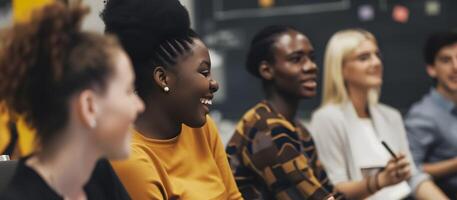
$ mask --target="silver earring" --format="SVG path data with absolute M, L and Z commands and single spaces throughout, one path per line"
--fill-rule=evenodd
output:
M 166 92 L 169 92 L 170 90 L 171 89 L 167 86 L 162 89 Z

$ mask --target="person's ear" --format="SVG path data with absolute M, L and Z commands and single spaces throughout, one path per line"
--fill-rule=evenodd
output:
M 96 95 L 94 91 L 89 89 L 86 89 L 79 94 L 76 99 L 76 107 L 79 119 L 85 127 L 92 129 L 96 128 L 97 124 L 97 118 L 99 109 L 96 100 Z
M 274 77 L 274 70 L 272 66 L 266 61 L 262 61 L 260 64 L 259 69 L 259 73 L 262 78 L 268 81 L 271 81 Z
M 433 78 L 436 78 L 437 74 L 436 69 L 434 65 L 427 65 L 426 70 L 428 75 Z
M 169 92 L 170 88 L 169 84 L 170 80 L 170 75 L 168 71 L 162 66 L 158 66 L 154 68 L 153 73 L 153 79 L 156 85 L 166 92 Z

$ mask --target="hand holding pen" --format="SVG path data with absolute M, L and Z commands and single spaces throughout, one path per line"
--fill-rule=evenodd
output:
M 383 145 L 392 157 L 388 162 L 385 168 L 377 174 L 378 178 L 378 183 L 377 183 L 380 188 L 387 186 L 393 185 L 401 182 L 410 178 L 411 174 L 411 168 L 409 163 L 405 155 L 401 153 L 397 154 L 395 154 L 391 148 L 383 141 L 382 142 Z

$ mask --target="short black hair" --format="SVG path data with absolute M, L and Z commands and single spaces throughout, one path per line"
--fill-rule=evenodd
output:
M 448 31 L 446 32 L 439 32 L 431 34 L 426 41 L 424 49 L 424 56 L 426 64 L 431 65 L 433 65 L 435 61 L 436 57 L 438 53 L 443 47 L 457 43 L 457 32 Z
M 138 94 L 144 101 L 152 90 L 151 78 L 152 70 L 157 66 L 170 67 L 175 65 L 179 57 L 191 51 L 190 45 L 193 44 L 193 38 L 200 38 L 190 27 L 190 20 L 188 12 L 184 6 L 177 0 L 108 0 L 101 16 L 106 26 L 105 32 L 117 35 L 122 45 L 131 59 L 134 66 L 136 77 L 135 84 Z
M 297 31 L 297 29 L 291 26 L 283 25 L 271 25 L 266 27 L 265 27 L 258 32 L 257 33 L 252 40 L 247 56 L 246 61 L 246 67 L 249 73 L 259 78 L 261 78 L 258 70 L 260 65 L 263 60 L 270 63 L 274 63 L 275 61 L 273 49 L 274 44 L 278 36 L 290 30 Z

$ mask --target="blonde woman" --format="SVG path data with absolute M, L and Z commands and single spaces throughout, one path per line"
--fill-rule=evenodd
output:
M 378 98 L 382 83 L 383 67 L 376 39 L 372 34 L 367 31 L 359 29 L 350 29 L 340 31 L 334 34 L 327 45 L 324 63 L 324 78 L 323 101 L 321 107 L 312 115 L 311 128 L 321 160 L 328 173 L 330 179 L 338 190 L 342 192 L 350 199 L 402 199 L 411 196 L 421 199 L 446 199 L 443 193 L 433 184 L 428 175 L 419 171 L 412 161 L 401 116 L 399 112 L 393 108 L 378 102 Z M 392 149 L 392 154 L 382 145 L 382 140 Z

